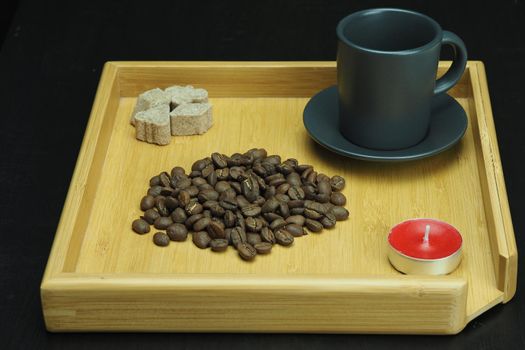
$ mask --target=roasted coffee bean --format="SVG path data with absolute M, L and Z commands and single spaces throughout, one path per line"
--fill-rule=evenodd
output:
M 330 183 L 332 190 L 338 192 L 336 191 L 341 191 L 345 186 L 345 179 L 340 176 L 336 175 L 331 178 Z
M 212 215 L 212 216 L 217 217 L 223 217 L 225 213 L 225 209 L 218 204 L 211 207 L 210 206 L 210 211 Z
M 240 226 L 244 231 L 246 228 L 245 221 L 244 217 L 240 211 L 241 210 L 238 210 L 235 212 L 236 216 L 236 226 Z
M 289 196 L 285 194 L 277 193 L 275 196 L 275 198 L 281 202 L 288 202 L 290 200 Z
M 241 258 L 248 261 L 254 259 L 257 254 L 257 252 L 253 246 L 251 244 L 247 243 L 241 243 L 237 245 L 237 247 L 238 253 Z
M 191 171 L 188 176 L 190 177 L 188 178 L 193 178 L 200 177 L 202 176 L 202 172 L 201 171 L 193 170 L 195 171 Z
M 184 209 L 180 208 L 176 208 L 171 214 L 171 218 L 173 221 L 174 222 L 181 224 L 188 218 Z
M 212 218 L 211 211 L 208 209 L 204 210 L 203 209 L 202 215 L 203 213 L 203 216 L 211 219 Z
M 286 163 L 282 163 L 282 164 L 276 166 L 276 170 L 281 173 L 285 175 L 287 175 L 293 172 L 294 172 L 294 167 L 291 165 Z
M 225 238 L 225 234 L 224 229 L 218 222 L 214 221 L 210 221 L 210 222 L 207 227 L 207 231 L 209 235 L 212 239 L 219 238 Z
M 132 230 L 139 234 L 144 234 L 149 232 L 150 230 L 150 226 L 146 220 L 142 219 L 137 219 L 132 222 Z
M 301 186 L 302 184 L 302 182 L 300 177 L 298 173 L 294 172 L 291 173 L 286 176 L 287 183 L 288 183 L 292 186 Z
M 219 193 L 213 189 L 208 189 L 210 190 L 201 190 L 198 195 L 198 198 L 201 203 L 203 203 L 207 201 L 217 201 L 219 197 Z
M 304 216 L 307 218 L 315 220 L 317 220 L 323 217 L 323 214 L 316 211 L 312 209 L 306 208 L 305 208 L 304 212 Z
M 231 238 L 232 244 L 235 248 L 236 247 L 240 244 L 246 242 L 247 239 L 246 234 L 243 228 L 236 226 L 231 231 Z
M 282 202 L 282 200 L 279 204 L 279 213 L 285 218 L 286 218 L 290 215 L 290 211 L 288 206 L 286 202 Z
M 287 192 L 291 200 L 302 200 L 305 198 L 305 194 L 303 190 L 300 186 L 291 186 Z
M 202 184 L 207 184 L 207 181 L 202 177 L 196 177 L 191 180 L 193 185 L 195 186 L 204 185 Z
M 179 202 L 176 198 L 169 196 L 167 198 L 166 196 L 165 203 L 166 207 L 171 211 L 172 211 L 179 207 Z
M 234 189 L 230 187 L 231 188 L 228 188 L 224 191 L 220 193 L 219 197 L 219 201 L 221 201 L 227 199 L 236 199 L 234 198 L 238 195 L 237 194 Z
M 231 188 L 230 184 L 226 181 L 218 181 L 215 186 L 215 189 L 219 194 Z
M 145 211 L 154 207 L 155 204 L 154 197 L 150 195 L 147 195 L 143 197 L 140 203 L 140 207 L 142 211 Z
M 246 229 L 247 230 L 251 232 L 258 232 L 262 229 L 263 225 L 261 219 L 252 217 L 249 217 L 245 219 L 245 223 Z
M 323 194 L 319 193 L 319 194 L 314 195 L 314 197 L 310 199 L 315 199 L 317 201 L 321 203 L 325 203 L 329 202 L 330 198 L 330 195 L 328 194 Z
M 160 179 L 161 178 L 157 175 L 150 178 L 149 183 L 150 187 L 159 186 L 161 184 Z
M 243 195 L 238 195 L 236 198 L 237 203 L 238 207 L 242 209 L 242 208 L 247 206 L 251 204 Z
M 230 185 L 232 189 L 237 193 L 235 194 L 241 194 L 242 192 L 241 184 L 237 182 L 231 182 Z
M 201 231 L 197 232 L 192 233 L 192 240 L 195 245 L 199 248 L 201 249 L 205 249 L 210 245 L 211 241 L 211 239 L 206 231 Z
M 183 175 L 185 175 L 185 169 L 179 166 L 176 166 L 172 168 L 170 172 L 171 177 Z
M 246 217 L 253 216 L 251 217 L 259 215 L 261 212 L 261 207 L 251 204 L 242 208 L 241 209 L 242 214 Z
M 256 250 L 258 254 L 268 254 L 270 253 L 272 248 L 272 244 L 267 242 L 258 242 L 253 245 Z
M 330 202 L 333 204 L 337 206 L 344 206 L 346 203 L 346 198 L 344 194 L 340 192 L 333 192 L 330 197 Z
M 159 196 L 169 196 L 174 194 L 172 193 L 176 190 L 170 187 L 161 187 Z
M 250 172 L 250 176 L 256 181 L 259 187 L 259 192 L 263 192 L 266 190 L 267 186 L 265 182 L 261 177 L 256 174 L 252 172 Z
M 211 159 L 209 158 L 203 158 L 205 159 L 201 159 L 194 162 L 191 168 L 192 171 L 196 170 L 198 171 L 202 171 L 207 165 L 211 164 Z
M 308 176 L 304 182 L 310 184 L 315 185 L 317 177 L 317 173 L 316 171 L 312 171 Z
M 295 224 L 288 224 L 283 228 L 293 236 L 296 237 L 300 237 L 304 235 L 305 233 L 305 232 L 302 226 Z
M 243 162 L 243 158 L 244 158 L 241 154 L 237 153 L 235 153 L 226 159 L 228 167 L 240 166 Z
M 292 244 L 294 240 L 294 238 L 289 232 L 282 228 L 274 232 L 275 237 L 276 241 L 279 245 L 286 246 L 288 246 Z
M 219 203 L 217 201 L 213 200 L 208 200 L 202 203 L 204 209 L 209 209 L 215 206 L 219 205 Z
M 212 160 L 214 165 L 218 168 L 225 168 L 228 166 L 227 162 L 227 158 L 226 156 L 216 152 L 214 153 L 212 153 L 211 158 Z
M 177 182 L 175 188 L 180 189 L 178 190 L 183 190 L 191 186 L 192 184 L 191 179 L 189 178 L 182 178 L 178 181 Z
M 349 215 L 349 211 L 345 208 L 340 206 L 335 206 L 331 208 L 330 211 L 335 217 L 337 221 L 339 221 L 347 219 Z
M 227 250 L 229 243 L 227 239 L 213 239 L 212 241 L 211 239 L 210 246 L 211 250 L 215 252 L 222 252 L 226 250 Z
M 156 207 L 157 203 L 160 201 L 165 201 L 165 199 L 166 197 L 162 195 L 160 195 L 154 198 L 154 207 Z
M 269 174 L 267 172 L 265 168 L 265 167 L 261 166 L 263 165 L 259 163 L 255 165 L 254 165 L 252 169 L 254 172 L 255 173 L 260 176 L 265 177 Z
M 161 216 L 169 216 L 170 214 L 170 212 L 166 206 L 165 202 L 165 198 L 163 198 L 157 201 L 155 206 L 158 212 Z
M 303 185 L 302 188 L 306 199 L 314 199 L 317 193 L 316 192 L 316 188 L 311 185 Z
M 329 213 L 326 214 L 319 220 L 321 224 L 322 224 L 324 228 L 331 228 L 335 226 L 336 222 L 336 220 L 335 215 L 329 212 Z
M 329 184 L 330 178 L 330 177 L 323 173 L 318 173 L 317 178 L 316 180 L 319 185 L 322 182 L 328 182 Z
M 276 173 L 276 167 L 274 164 L 264 161 L 262 161 L 261 164 L 262 167 L 264 167 L 267 175 L 272 175 Z
M 249 177 L 241 181 L 241 183 L 242 193 L 249 202 L 253 202 L 256 199 L 259 194 L 259 187 L 257 182 L 255 181 L 250 177 Z
M 225 231 L 225 238 L 228 242 L 231 246 L 232 245 L 231 236 L 232 228 L 226 228 Z
M 189 217 L 188 217 L 184 223 L 185 225 L 188 229 L 192 229 L 194 224 L 199 220 L 205 217 L 204 216 L 201 212 L 201 214 L 196 214 Z
M 284 174 L 277 173 L 275 174 L 274 174 L 267 176 L 264 178 L 266 183 L 267 183 L 269 186 L 272 181 L 281 180 L 285 179 L 283 175 Z
M 293 215 L 304 215 L 304 209 L 306 208 L 302 207 L 296 207 L 298 208 L 294 208 L 290 210 L 290 214 Z
M 263 214 L 264 219 L 268 221 L 269 222 L 271 222 L 275 220 L 280 218 L 281 219 L 285 219 L 282 216 L 276 213 L 272 212 L 268 212 Z
M 255 160 L 259 160 L 263 159 L 267 157 L 267 152 L 265 149 L 261 148 L 257 149 L 250 150 L 250 151 L 254 159 Z
M 329 182 L 327 181 L 318 181 L 317 188 L 318 193 L 321 194 L 326 194 L 330 195 L 332 192 L 331 186 Z
M 193 185 L 184 190 L 186 190 L 189 193 L 192 198 L 197 196 L 199 192 L 199 190 L 197 186 L 196 186 Z
M 159 196 L 161 192 L 163 187 L 158 185 L 156 185 L 151 187 L 150 187 L 147 193 L 149 195 L 155 197 Z
M 276 191 L 277 193 L 286 194 L 289 190 L 291 186 L 289 183 L 284 183 L 280 185 L 276 188 Z
M 294 167 L 297 172 L 301 174 L 306 170 L 309 169 L 314 168 L 311 165 L 303 164 L 299 165 L 297 165 Z
M 153 241 L 155 245 L 163 247 L 168 246 L 170 242 L 170 239 L 166 233 L 162 232 L 158 232 L 153 235 Z
M 209 164 L 201 171 L 202 177 L 207 178 L 211 173 L 215 171 L 215 168 L 213 164 Z
M 211 185 L 207 183 L 204 184 L 200 185 L 198 185 L 198 187 L 199 191 L 212 190 L 214 190 L 214 187 Z
M 327 213 L 330 212 L 330 211 L 335 205 L 329 202 L 325 203 L 322 204 L 326 207 L 325 208 Z
M 218 180 L 217 178 L 217 174 L 214 172 L 213 172 L 209 174 L 206 179 L 207 179 L 207 181 L 212 187 L 216 187 L 215 186 Z
M 170 239 L 170 240 L 175 241 L 184 241 L 187 239 L 188 231 L 185 225 L 184 225 L 180 223 L 174 223 L 167 227 L 166 232 Z
M 226 210 L 223 218 L 225 226 L 229 228 L 234 227 L 236 219 L 236 217 L 234 213 L 230 210 Z
M 314 167 L 309 167 L 302 172 L 300 176 L 303 183 L 307 182 L 308 176 L 314 171 L 313 168 Z
M 305 208 L 313 210 L 321 214 L 326 214 L 327 210 L 325 206 L 321 203 L 320 203 L 313 201 L 305 201 Z
M 237 166 L 234 166 L 230 168 L 229 173 L 230 177 L 234 180 L 237 181 L 239 177 L 240 176 L 244 174 L 244 170 L 241 168 Z
M 202 231 L 206 229 L 211 222 L 211 219 L 204 217 L 201 218 L 193 224 L 193 230 L 197 232 L 198 231 Z
M 285 226 L 286 224 L 285 220 L 281 218 L 279 218 L 272 221 L 269 226 L 270 229 L 275 232 L 277 230 Z
M 190 201 L 191 199 L 191 197 L 188 191 L 182 189 L 178 195 L 179 206 L 185 207 Z
M 156 229 L 163 230 L 165 229 L 172 224 L 173 224 L 173 219 L 172 221 L 171 217 L 163 217 L 161 216 L 154 221 L 154 226 Z
M 261 238 L 259 234 L 255 233 L 247 233 L 247 243 L 254 245 L 261 242 Z
M 226 210 L 236 210 L 237 208 L 237 200 L 234 198 L 225 198 L 225 199 L 220 201 L 219 204 L 222 207 Z
M 229 169 L 227 168 L 223 168 L 219 169 L 216 169 L 215 172 L 218 180 L 228 180 L 229 178 Z
M 271 155 L 264 158 L 264 162 L 267 162 L 274 165 L 279 165 L 281 162 L 281 157 L 278 155 Z
M 267 213 L 276 211 L 279 206 L 279 201 L 273 197 L 268 199 L 267 198 L 266 202 L 262 205 L 261 210 L 262 213 Z
M 304 200 L 291 200 L 287 202 L 289 209 L 304 207 Z
M 305 217 L 301 215 L 294 215 L 290 216 L 285 220 L 287 224 L 295 224 L 300 226 L 304 226 L 305 221 Z
M 196 202 L 190 202 L 189 204 L 185 206 L 185 210 L 186 212 L 189 216 L 201 213 L 204 211 L 203 207 L 200 203 Z
M 262 241 L 274 244 L 276 243 L 275 237 L 273 231 L 267 227 L 263 227 L 261 230 L 260 234 L 261 238 Z
M 146 210 L 143 216 L 144 220 L 146 220 L 149 224 L 153 224 L 154 223 L 156 219 L 160 217 L 160 214 L 154 209 L 150 209 Z
M 161 185 L 165 187 L 169 187 L 171 186 L 170 175 L 166 172 L 162 172 L 159 176 L 160 185 Z
M 307 228 L 312 232 L 321 232 L 323 228 L 323 225 L 319 222 L 315 220 L 310 219 L 306 219 L 305 222 L 306 229 Z
M 264 198 L 267 200 L 273 197 L 274 197 L 277 192 L 275 186 L 269 186 L 266 189 L 265 193 L 264 191 Z
M 292 166 L 294 169 L 295 171 L 295 167 L 298 165 L 298 160 L 294 158 L 290 158 L 286 159 L 283 163 L 285 163 Z
M 284 177 L 280 177 L 280 178 L 275 179 L 269 182 L 268 185 L 271 186 L 275 186 L 276 188 L 281 185 L 286 183 L 286 179 Z

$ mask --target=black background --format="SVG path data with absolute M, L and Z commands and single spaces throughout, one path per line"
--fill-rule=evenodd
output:
M 234 2 L 222 1 L 19 1 L 10 0 L 0 5 L 0 40 L 5 36 L 0 56 L 0 347 L 4 349 L 72 348 L 127 349 L 152 348 L 303 348 L 439 348 L 516 349 L 525 347 L 523 276 L 518 277 L 518 292 L 510 303 L 496 307 L 474 320 L 457 336 L 288 335 L 256 334 L 50 334 L 45 331 L 39 296 L 39 285 L 59 218 L 103 65 L 107 60 L 334 60 L 336 46 L 335 27 L 339 19 L 351 12 L 370 7 L 390 6 L 414 9 L 434 17 L 443 27 L 460 35 L 469 48 L 469 58 L 485 62 L 506 183 L 519 250 L 523 251 L 525 240 L 519 235 L 525 228 L 524 206 L 525 182 L 521 171 L 525 150 L 524 124 L 525 66 L 525 4 L 520 0 L 484 2 L 450 1 L 289 1 Z

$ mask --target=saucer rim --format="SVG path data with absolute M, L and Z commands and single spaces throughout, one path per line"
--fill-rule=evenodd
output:
M 319 139 L 309 127 L 307 121 L 307 110 L 312 103 L 315 103 L 316 98 L 323 93 L 328 93 L 327 91 L 333 89 L 337 94 L 337 85 L 333 85 L 319 91 L 314 95 L 310 99 L 305 106 L 303 113 L 303 124 L 308 134 L 316 143 L 330 151 L 346 157 L 367 161 L 382 162 L 400 162 L 417 160 L 427 158 L 443 152 L 453 147 L 462 139 L 466 132 L 468 125 L 468 118 L 464 109 L 453 97 L 445 93 L 449 101 L 456 104 L 463 112 L 461 117 L 464 121 L 462 129 L 454 139 L 439 147 L 429 149 L 428 151 L 414 153 L 410 153 L 410 151 L 425 141 L 430 134 L 430 130 L 422 141 L 415 145 L 410 147 L 398 150 L 380 150 L 363 147 L 344 139 L 349 144 L 359 149 L 363 149 L 363 152 L 359 152 L 341 149 L 330 144 L 326 143 Z M 366 154 L 366 152 L 380 152 L 382 155 L 374 155 Z M 398 152 L 404 152 L 404 155 L 392 155 Z M 431 118 L 436 114 L 432 113 Z M 437 97 L 438 95 L 433 96 Z

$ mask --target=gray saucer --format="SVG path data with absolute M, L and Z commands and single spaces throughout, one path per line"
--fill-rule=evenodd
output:
M 430 127 L 426 138 L 416 145 L 411 147 L 399 150 L 377 150 L 365 148 L 352 143 L 341 135 L 338 128 L 339 119 L 338 112 L 338 95 L 336 85 L 318 92 L 307 104 L 304 111 L 303 121 L 308 133 L 316 142 L 330 150 L 344 156 L 365 160 L 373 161 L 394 162 L 420 159 L 435 155 L 448 149 L 457 143 L 465 133 L 468 121 L 465 111 L 457 101 L 445 93 L 435 96 L 432 106 Z

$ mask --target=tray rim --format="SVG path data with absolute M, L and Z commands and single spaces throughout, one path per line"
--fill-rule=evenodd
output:
M 173 62 L 107 62 L 104 67 L 86 130 L 49 258 L 41 285 L 41 295 L 44 308 L 46 296 L 60 290 L 75 289 L 74 284 L 78 283 L 85 288 L 123 290 L 133 286 L 139 286 L 141 280 L 151 284 L 151 274 L 99 274 L 89 275 L 63 271 L 69 257 L 60 252 L 70 252 L 71 224 L 75 220 L 80 201 L 84 196 L 92 171 L 97 171 L 93 165 L 97 143 L 99 134 L 104 131 L 102 127 L 105 113 L 118 106 L 118 101 L 120 97 L 122 76 L 137 68 L 201 68 L 205 67 L 235 69 L 240 67 L 269 69 L 278 68 L 334 69 L 336 65 L 333 61 L 271 62 L 240 62 L 236 61 L 218 62 L 193 61 Z M 498 290 L 502 291 L 501 300 L 495 300 L 494 304 L 509 301 L 515 293 L 517 272 L 517 251 L 499 153 L 483 62 L 470 60 L 467 65 L 469 83 L 475 104 L 479 129 L 488 131 L 481 139 L 481 154 L 483 159 L 478 160 L 478 168 L 486 175 L 487 185 L 483 187 L 483 196 L 489 200 L 485 207 L 492 215 L 485 216 L 494 218 L 494 232 L 489 231 Z M 417 283 L 425 288 L 434 284 L 436 279 L 417 276 L 407 276 L 407 280 Z M 386 276 L 359 277 L 354 275 L 340 277 L 346 281 L 367 279 L 388 281 L 393 278 Z M 202 284 L 203 274 L 194 275 L 184 274 L 184 283 L 195 285 Z M 170 281 L 171 274 L 164 274 L 158 283 L 168 288 L 185 288 Z M 453 285 L 466 289 L 466 282 L 462 279 L 447 278 Z M 232 287 L 238 284 L 234 278 L 227 277 L 221 282 Z M 462 329 L 466 323 L 485 310 L 481 310 L 478 314 L 469 316 L 460 327 L 454 326 L 454 332 Z M 319 280 L 319 276 L 309 275 L 300 275 L 306 279 Z M 302 279 L 296 279 L 297 286 L 310 285 Z M 440 62 L 440 68 L 447 67 L 451 62 Z M 290 278 L 270 276 L 273 281 Z M 118 279 L 117 283 L 108 288 L 112 279 Z M 83 164 L 90 164 L 88 171 L 83 168 Z M 216 281 L 215 277 L 207 281 Z

